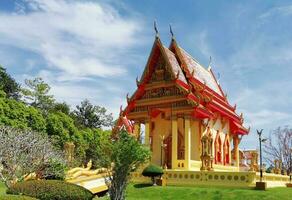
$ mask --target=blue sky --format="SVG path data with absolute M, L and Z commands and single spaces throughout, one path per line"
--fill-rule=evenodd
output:
M 145 65 L 154 39 L 153 20 L 157 20 L 160 36 L 165 45 L 169 45 L 170 39 L 168 24 L 172 24 L 175 36 L 180 45 L 204 65 L 208 65 L 209 55 L 213 58 L 212 67 L 216 74 L 220 73 L 220 83 L 223 89 L 227 94 L 232 105 L 237 104 L 237 113 L 243 112 L 246 125 L 252 127 L 250 135 L 242 140 L 241 148 L 257 148 L 257 137 L 254 130 L 261 127 L 265 130 L 264 134 L 268 135 L 269 131 L 279 126 L 291 125 L 292 121 L 291 107 L 292 97 L 292 83 L 291 79 L 292 69 L 292 28 L 291 24 L 292 14 L 292 5 L 291 1 L 248 0 L 244 1 L 219 1 L 205 0 L 199 1 L 184 0 L 180 1 L 134 0 L 117 1 L 107 0 L 100 1 L 32 0 L 0 0 L 0 62 L 19 82 L 23 83 L 24 79 L 39 76 L 43 77 L 52 87 L 51 93 L 55 95 L 58 101 L 65 101 L 71 104 L 72 108 L 82 100 L 87 98 L 96 104 L 104 106 L 117 116 L 120 104 L 125 105 L 125 97 L 128 92 L 132 92 L 136 89 L 135 77 L 140 76 Z

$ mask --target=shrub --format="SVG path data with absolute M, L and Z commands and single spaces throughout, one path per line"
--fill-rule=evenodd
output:
M 51 158 L 48 163 L 44 166 L 43 171 L 41 172 L 44 178 L 48 180 L 48 179 L 55 180 L 64 180 L 66 175 L 65 172 L 67 168 L 67 167 L 66 163 L 61 161 L 58 159 Z
M 0 198 L 0 200 L 38 200 L 35 198 L 26 196 L 20 195 L 1 195 Z
M 34 181 L 29 181 L 17 183 L 7 190 L 8 195 L 9 194 L 21 194 L 36 198 L 42 200 L 62 200 L 66 199 L 75 200 L 89 200 L 93 199 L 93 194 L 88 190 L 80 186 L 62 181 L 54 180 L 32 180 Z
M 35 198 L 21 195 L 2 195 L 1 197 L 0 195 L 0 200 L 38 200 Z
M 143 170 L 142 175 L 147 177 L 151 177 L 153 184 L 154 185 L 156 185 L 155 178 L 156 177 L 163 175 L 163 169 L 161 167 L 151 164 L 149 165 Z

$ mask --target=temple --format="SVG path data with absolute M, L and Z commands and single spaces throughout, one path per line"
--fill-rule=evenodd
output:
M 157 34 L 149 57 L 143 73 L 140 80 L 136 80 L 137 84 L 137 88 L 131 97 L 127 95 L 127 105 L 125 109 L 121 108 L 120 117 L 115 128 L 124 128 L 131 134 L 140 139 L 143 131 L 143 143 L 151 148 L 152 154 L 152 163 L 159 165 L 167 169 L 219 171 L 239 171 L 240 167 L 240 157 L 239 144 L 243 135 L 249 134 L 249 130 L 243 126 L 243 115 L 236 114 L 236 106 L 231 106 L 228 101 L 227 96 L 223 91 L 210 66 L 207 69 L 200 64 L 178 44 L 173 36 L 169 47 L 164 46 Z M 142 132 L 141 125 L 144 127 Z

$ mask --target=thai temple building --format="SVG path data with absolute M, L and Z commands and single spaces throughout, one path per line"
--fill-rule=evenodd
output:
M 125 127 L 127 131 L 139 138 L 141 137 L 141 124 L 145 126 L 144 143 L 149 146 L 152 152 L 152 158 L 151 162 L 168 169 L 234 171 L 238 171 L 240 166 L 239 146 L 242 136 L 248 134 L 250 130 L 243 126 L 243 115 L 236 114 L 236 105 L 232 106 L 228 101 L 227 96 L 223 91 L 210 66 L 206 69 L 195 59 L 178 44 L 173 36 L 169 48 L 163 45 L 157 33 L 155 39 L 152 49 L 143 73 L 140 80 L 136 79 L 137 85 L 137 90 L 130 96 L 127 95 L 127 108 L 121 110 L 120 117 L 117 123 L 118 127 Z M 233 156 L 230 155 L 233 150 Z
M 137 88 L 131 96 L 127 95 L 127 105 L 124 109 L 120 108 L 120 115 L 112 132 L 112 138 L 116 137 L 121 129 L 126 129 L 128 133 L 135 137 L 150 149 L 152 153 L 150 162 L 164 168 L 164 174 L 157 180 L 157 184 L 162 186 L 169 185 L 190 185 L 221 186 L 247 188 L 254 187 L 259 183 L 267 182 L 267 187 L 285 187 L 289 180 L 289 176 L 281 174 L 281 161 L 276 159 L 274 173 L 265 173 L 262 178 L 259 173 L 258 156 L 258 151 L 254 149 L 241 151 L 239 145 L 243 136 L 248 134 L 250 129 L 243 126 L 243 114 L 236 114 L 236 106 L 230 105 L 210 66 L 205 68 L 179 45 L 172 35 L 169 47 L 163 45 L 156 30 L 156 35 L 150 55 L 141 78 L 136 80 Z M 91 161 L 84 167 L 79 167 L 69 170 L 66 181 L 85 187 L 94 193 L 105 191 L 108 189 L 105 183 L 105 169 L 91 169 Z M 142 176 L 142 171 L 148 163 L 131 172 L 131 181 L 137 183 L 152 183 L 151 178 Z M 68 154 L 72 153 L 72 144 L 68 146 Z

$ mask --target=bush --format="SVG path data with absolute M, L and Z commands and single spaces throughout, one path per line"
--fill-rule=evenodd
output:
M 93 199 L 93 194 L 88 190 L 80 186 L 62 181 L 54 180 L 32 180 L 34 181 L 29 181 L 17 183 L 7 190 L 7 194 L 21 194 L 36 198 L 42 200 L 63 200 L 67 199 L 74 200 L 89 200 Z
M 26 196 L 20 195 L 1 195 L 0 198 L 0 200 L 38 200 L 35 198 Z
M 66 176 L 65 172 L 67 168 L 67 167 L 66 163 L 59 160 L 60 159 L 53 159 L 55 158 L 49 160 L 49 161 L 44 167 L 43 171 L 41 172 L 44 178 L 48 180 L 48 179 L 53 180 L 65 180 L 65 176 Z
M 147 177 L 151 177 L 153 184 L 154 185 L 156 185 L 155 181 L 155 177 L 157 177 L 163 175 L 163 173 L 164 173 L 162 168 L 158 166 L 151 164 L 145 168 L 142 173 L 142 175 Z

